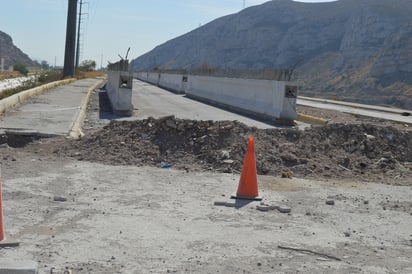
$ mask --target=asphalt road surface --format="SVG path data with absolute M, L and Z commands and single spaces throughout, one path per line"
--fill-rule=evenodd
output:
M 260 128 L 273 128 L 274 125 L 269 124 L 252 119 L 235 113 L 218 108 L 190 99 L 183 95 L 175 94 L 150 84 L 137 80 L 133 81 L 133 95 L 132 99 L 135 109 L 134 118 L 142 119 L 150 117 L 158 118 L 164 116 L 171 115 L 175 115 L 175 117 L 183 119 L 204 120 L 213 120 L 217 121 L 222 120 L 236 120 L 250 126 L 254 126 Z
M 371 106 L 352 103 L 339 102 L 335 103 L 331 100 L 311 99 L 302 98 L 298 98 L 297 103 L 299 105 L 307 106 L 316 108 L 327 109 L 348 113 L 358 115 L 377 118 L 399 122 L 403 123 L 412 124 L 412 111 L 408 110 L 392 109 L 383 107 L 375 106 Z

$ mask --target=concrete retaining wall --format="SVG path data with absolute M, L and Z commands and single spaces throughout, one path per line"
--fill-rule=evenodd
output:
M 151 72 L 140 72 L 133 75 L 138 79 L 180 93 L 186 93 L 187 96 L 195 99 L 261 118 L 271 120 L 276 119 L 293 120 L 297 119 L 296 103 L 297 91 L 297 87 L 290 82 L 266 80 L 242 79 L 175 74 L 163 74 Z

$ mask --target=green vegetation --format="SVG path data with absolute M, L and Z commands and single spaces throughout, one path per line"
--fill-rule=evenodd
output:
M 1 100 L 8 97 L 18 93 L 25 90 L 32 88 L 36 86 L 35 81 L 29 80 L 28 80 L 24 82 L 20 86 L 10 89 L 4 90 L 0 95 L 0 100 Z
M 51 70 L 43 72 L 42 72 L 37 79 L 38 83 L 41 85 L 55 81 L 58 81 L 62 79 L 62 72 L 58 70 Z
M 19 86 L 15 88 L 4 90 L 0 93 L 0 100 L 26 90 L 52 82 L 58 81 L 63 79 L 63 75 L 61 70 L 55 70 L 52 69 L 43 71 L 38 75 L 34 79 L 25 81 Z M 96 64 L 94 61 L 87 60 L 81 63 L 84 70 L 78 70 L 75 77 L 78 79 L 102 77 L 106 76 L 104 72 L 94 71 L 88 69 L 94 68 Z M 19 74 L 28 75 L 20 71 L 17 71 L 15 65 L 15 72 L 2 73 L 0 79 L 4 79 L 18 77 L 21 75 Z M 47 62 L 42 62 L 43 68 L 47 68 Z M 23 65 L 21 66 L 17 66 L 18 69 L 22 69 L 26 67 Z
M 46 70 L 50 69 L 50 66 L 47 61 L 41 61 L 40 65 L 39 63 L 40 67 L 44 70 Z
M 81 62 L 78 68 L 81 71 L 94 71 L 96 67 L 96 62 L 92 60 L 85 60 Z
M 14 65 L 14 71 L 18 71 L 19 72 L 23 75 L 27 76 L 29 71 L 28 70 L 26 65 L 22 64 L 19 63 L 19 64 Z

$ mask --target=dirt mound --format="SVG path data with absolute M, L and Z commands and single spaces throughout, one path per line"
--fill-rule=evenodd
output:
M 223 172 L 240 172 L 247 146 L 247 137 L 255 136 L 255 146 L 258 173 L 278 176 L 283 172 L 291 172 L 298 177 L 327 178 L 347 178 L 378 182 L 412 184 L 410 166 L 412 159 L 412 132 L 404 131 L 391 127 L 381 127 L 369 124 L 334 124 L 310 128 L 306 130 L 290 129 L 259 129 L 234 121 L 198 121 L 177 119 L 172 116 L 159 119 L 150 118 L 136 121 L 113 121 L 101 130 L 76 141 L 71 141 L 53 152 L 60 155 L 71 156 L 77 159 L 121 165 L 153 165 L 161 167 L 171 166 L 188 170 L 213 170 Z

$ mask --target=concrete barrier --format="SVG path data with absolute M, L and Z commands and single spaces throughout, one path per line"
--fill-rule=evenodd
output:
M 67 79 L 65 80 L 57 81 L 53 82 L 34 88 L 23 91 L 8 97 L 4 99 L 0 100 L 0 114 L 4 113 L 5 112 L 9 109 L 18 104 L 32 97 L 33 96 L 40 94 L 50 89 L 58 86 L 67 84 L 75 81 L 77 79 Z
M 175 74 L 160 74 L 158 85 L 161 87 L 176 93 L 181 94 L 185 94 L 186 89 L 188 81 L 188 77 L 187 75 Z
M 154 85 L 159 85 L 160 73 L 154 72 L 151 72 L 147 73 L 147 79 L 146 81 Z
M 112 107 L 113 113 L 120 115 L 124 115 L 128 116 L 132 115 L 133 110 L 132 99 L 132 91 L 133 79 L 132 74 L 126 71 L 108 71 L 107 78 L 106 90 Z
M 290 82 L 267 80 L 244 79 L 203 76 L 161 73 L 157 72 L 139 72 L 134 74 L 134 78 L 153 84 L 180 94 L 185 94 L 191 98 L 238 112 L 264 119 L 271 120 L 282 120 L 282 122 L 292 121 L 297 119 L 296 105 L 297 91 L 297 86 Z
M 139 80 L 147 82 L 147 78 L 148 72 L 135 72 L 134 74 L 133 72 L 133 77 Z
M 160 73 L 156 72 L 138 72 L 133 74 L 133 77 L 145 82 L 158 86 L 161 75 Z
M 189 75 L 188 84 L 186 91 L 187 96 L 203 101 L 221 106 L 265 119 L 275 119 L 294 120 L 297 118 L 296 107 L 296 98 L 297 88 L 291 84 L 287 85 L 287 82 L 266 80 L 243 79 L 231 78 L 225 78 L 201 76 L 195 76 Z

